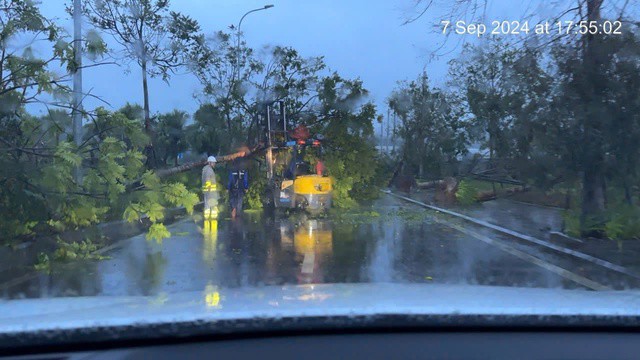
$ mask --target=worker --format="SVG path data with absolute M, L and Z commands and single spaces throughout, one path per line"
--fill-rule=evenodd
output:
M 245 192 L 247 191 L 249 186 L 248 179 L 248 175 L 245 170 L 238 166 L 236 161 L 232 171 L 229 174 L 229 180 L 228 184 L 229 196 L 231 212 L 231 216 L 234 220 L 238 214 L 242 212 L 242 205 Z
M 216 158 L 212 156 L 207 157 L 207 162 L 202 171 L 202 179 L 204 198 L 204 215 L 205 219 L 216 219 L 218 215 L 218 210 L 219 190 L 217 184 L 216 176 L 214 170 L 216 163 Z

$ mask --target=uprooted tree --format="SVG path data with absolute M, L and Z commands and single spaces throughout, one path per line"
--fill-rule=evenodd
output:
M 610 195 L 612 188 L 621 188 L 626 204 L 633 204 L 633 183 L 638 181 L 637 147 L 630 145 L 638 142 L 638 116 L 634 113 L 640 88 L 637 81 L 638 61 L 638 25 L 628 17 L 636 13 L 638 3 L 625 1 L 585 0 L 555 4 L 559 20 L 589 21 L 620 20 L 623 25 L 623 35 L 594 34 L 551 36 L 532 35 L 518 46 L 493 39 L 478 45 L 467 44 L 463 50 L 464 56 L 452 63 L 452 79 L 465 101 L 468 112 L 483 129 L 478 139 L 489 149 L 492 159 L 509 167 L 508 171 L 547 188 L 562 184 L 566 187 L 579 189 L 580 215 L 580 233 L 585 236 L 603 237 L 613 215 L 609 213 L 617 200 Z M 448 2 L 419 0 L 416 4 L 416 15 L 409 18 L 409 23 L 421 17 L 430 17 L 438 2 L 454 18 L 480 21 L 490 0 L 467 0 Z

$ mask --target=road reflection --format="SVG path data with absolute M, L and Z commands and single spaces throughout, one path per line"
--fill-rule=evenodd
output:
M 295 252 L 296 260 L 300 262 L 299 269 L 297 276 L 298 283 L 306 284 L 309 283 L 321 283 L 325 281 L 324 277 L 325 269 L 323 265 L 333 254 L 333 229 L 330 221 L 313 219 L 294 223 L 287 221 L 280 222 L 280 240 L 285 247 L 293 248 Z
M 214 308 L 221 308 L 220 303 L 221 298 L 220 293 L 217 286 L 215 286 L 210 283 L 206 285 L 204 292 L 205 303 L 207 307 Z
M 211 264 L 215 261 L 216 257 L 217 250 L 218 236 L 218 220 L 204 220 L 203 229 L 203 249 L 202 253 L 203 259 L 206 263 Z
M 90 296 L 95 295 L 154 295 L 187 291 L 201 291 L 207 307 L 216 308 L 224 302 L 218 289 L 296 284 L 308 286 L 324 283 L 393 282 L 576 288 L 569 281 L 536 265 L 513 256 L 491 245 L 424 217 L 415 216 L 411 213 L 399 213 L 392 207 L 380 216 L 347 220 L 339 218 L 311 219 L 300 215 L 269 217 L 257 212 L 244 214 L 243 218 L 210 220 L 195 216 L 173 224 L 170 228 L 172 236 L 159 244 L 145 240 L 144 234 L 124 240 L 101 261 L 78 261 L 62 264 L 54 263 L 50 273 L 37 273 L 34 277 L 0 288 L 4 297 Z M 318 294 L 310 290 L 308 299 L 317 299 Z
M 147 254 L 144 261 L 143 270 L 139 279 L 139 287 L 141 290 L 143 295 L 151 295 L 156 293 L 163 283 L 164 275 L 168 261 L 161 251 Z

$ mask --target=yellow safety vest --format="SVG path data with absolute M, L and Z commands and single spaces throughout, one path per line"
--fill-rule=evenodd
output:
M 206 181 L 204 186 L 203 187 L 203 191 L 205 192 L 214 191 L 218 191 L 218 188 L 217 183 L 213 183 L 210 181 Z

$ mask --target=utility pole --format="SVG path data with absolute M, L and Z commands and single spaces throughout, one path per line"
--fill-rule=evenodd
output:
M 264 6 L 260 8 L 254 9 L 247 12 L 242 16 L 238 24 L 237 29 L 237 46 L 236 48 L 237 52 L 236 63 L 235 65 L 237 73 L 234 71 L 234 84 L 239 81 L 240 73 L 240 61 L 241 51 L 240 47 L 241 29 L 242 22 L 246 16 L 251 13 L 263 10 L 266 10 L 274 7 L 274 5 L 270 4 Z
M 73 127 L 73 135 L 76 146 L 80 146 L 82 141 L 82 119 L 83 115 L 82 106 L 82 99 L 83 95 L 82 86 L 82 23 L 81 0 L 74 0 L 73 5 L 74 33 L 74 42 L 73 47 L 74 53 L 75 71 L 73 75 L 73 107 L 72 111 Z M 74 173 L 75 180 L 79 185 L 82 180 L 81 166 L 77 166 Z
M 388 106 L 387 111 L 387 116 L 385 120 L 386 120 L 387 124 L 387 138 L 385 142 L 386 144 L 385 152 L 387 152 L 389 147 L 389 133 L 390 115 L 390 109 Z
M 383 131 L 384 129 L 383 122 L 380 122 L 380 129 L 379 144 L 382 148 L 383 144 L 384 135 Z
M 394 111 L 393 118 L 393 152 L 395 152 L 396 148 L 396 140 L 397 142 L 396 135 L 396 130 L 397 132 L 396 123 L 396 114 Z
M 390 146 L 390 128 L 391 120 L 389 114 L 388 115 L 386 119 L 386 128 L 387 126 L 386 133 L 387 131 L 386 138 L 386 146 L 385 150 L 386 152 L 389 150 Z

